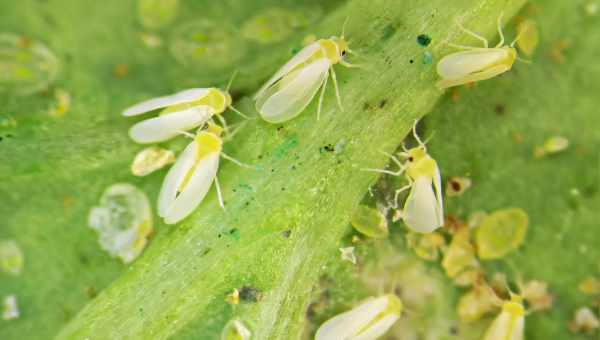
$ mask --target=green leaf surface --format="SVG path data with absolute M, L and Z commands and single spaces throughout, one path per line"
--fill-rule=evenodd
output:
M 457 104 L 447 96 L 436 106 L 443 93 L 435 88 L 435 64 L 423 63 L 428 49 L 436 60 L 451 50 L 440 42 L 472 43 L 452 22 L 456 19 L 490 39 L 494 37 L 496 16 L 503 10 L 507 21 L 525 1 L 460 0 L 451 2 L 385 1 L 273 1 L 181 2 L 178 16 L 169 26 L 148 32 L 138 23 L 136 2 L 109 1 L 104 3 L 51 0 L 0 4 L 0 28 L 42 40 L 61 60 L 60 76 L 48 93 L 22 97 L 0 94 L 3 112 L 17 121 L 17 127 L 0 129 L 0 198 L 0 239 L 14 238 L 25 252 L 25 267 L 20 277 L 0 276 L 0 295 L 16 293 L 22 314 L 21 319 L 0 322 L 0 339 L 50 338 L 57 334 L 59 339 L 217 338 L 225 324 L 234 317 L 243 320 L 258 339 L 295 339 L 303 332 L 307 305 L 319 292 L 316 286 L 327 262 L 340 259 L 337 248 L 346 244 L 351 214 L 377 176 L 359 168 L 383 166 L 387 160 L 379 151 L 394 151 L 415 119 L 431 112 L 424 130 L 437 132 L 429 147 L 445 175 L 470 175 L 475 185 L 463 196 L 447 200 L 447 212 L 461 217 L 473 211 L 519 206 L 530 214 L 530 229 L 524 248 L 505 260 L 488 264 L 491 269 L 515 268 L 522 276 L 547 280 L 559 299 L 552 312 L 531 316 L 527 339 L 546 339 L 557 333 L 569 338 L 566 324 L 576 306 L 586 302 L 575 286 L 584 276 L 598 270 L 597 238 L 593 225 L 597 221 L 598 139 L 593 113 L 599 68 L 592 58 L 600 33 L 579 3 L 543 2 L 534 18 L 539 21 L 543 39 L 532 65 L 519 64 L 506 76 L 479 84 L 471 91 L 461 87 Z M 327 91 L 323 114 L 317 122 L 314 103 L 298 118 L 284 125 L 270 125 L 256 118 L 225 146 L 226 153 L 257 167 L 254 171 L 223 161 L 219 174 L 228 211 L 220 211 L 214 191 L 188 219 L 172 227 L 156 221 L 156 235 L 140 259 L 127 268 L 101 251 L 94 232 L 87 227 L 87 215 L 106 187 L 117 182 L 129 182 L 143 189 L 154 203 L 165 170 L 140 179 L 130 175 L 129 164 L 140 147 L 127 138 L 127 128 L 136 120 L 120 117 L 121 109 L 137 101 L 188 87 L 224 85 L 234 70 L 240 70 L 232 90 L 238 107 L 246 113 L 255 113 L 249 96 L 277 67 L 291 57 L 307 34 L 325 37 L 339 33 L 345 18 L 350 17 L 345 33 L 360 56 L 351 61 L 366 65 L 365 69 L 336 68 L 345 109 L 342 114 L 335 104 L 333 89 Z M 203 65 L 207 59 L 193 60 L 184 65 L 168 46 L 184 29 L 203 20 L 214 20 L 228 32 L 223 43 L 231 48 L 220 64 Z M 277 6 L 315 14 L 313 25 L 298 29 L 279 42 L 265 44 L 243 38 L 243 21 Z M 366 293 L 344 268 L 328 265 L 337 287 L 338 312 Z M 555 134 L 567 135 L 573 146 L 563 154 L 533 160 L 532 148 Z M 435 320 L 451 319 L 457 291 L 437 272 L 439 310 Z M 47 114 L 55 87 L 67 89 L 72 97 L 71 110 L 60 119 Z M 246 286 L 261 290 L 262 300 L 231 306 L 224 299 L 233 289 Z M 547 55 L 559 39 L 571 40 L 564 64 L 558 64 Z M 145 31 L 163 38 L 163 46 L 153 50 L 143 45 L 139 36 Z M 450 322 L 440 323 L 425 319 L 434 334 L 443 334 Z M 427 50 L 417 43 L 417 36 L 426 32 L 433 40 Z M 130 73 L 116 78 L 113 69 L 125 63 Z M 182 138 L 167 145 L 179 150 L 188 142 Z M 346 144 L 341 153 L 326 151 L 339 144 Z M 409 256 L 396 241 L 397 256 Z M 493 113 L 496 106 L 504 105 L 504 116 Z M 515 132 L 524 137 L 521 145 L 514 142 Z M 570 189 L 577 188 L 582 195 L 572 198 Z

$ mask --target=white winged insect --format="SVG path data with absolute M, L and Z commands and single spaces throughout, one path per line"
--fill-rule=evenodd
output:
M 183 151 L 165 177 L 158 199 L 158 214 L 168 224 L 175 224 L 189 215 L 202 201 L 210 189 L 211 184 L 215 181 L 219 203 L 224 210 L 224 205 L 217 177 L 220 157 L 227 159 L 241 166 L 247 166 L 228 156 L 222 152 L 223 140 L 221 136 L 223 129 L 219 126 L 209 121 L 206 128 L 191 136 L 193 140 Z
M 488 48 L 488 41 L 483 37 L 465 28 L 459 22 L 459 27 L 465 32 L 475 38 L 483 42 L 484 47 L 473 47 L 446 43 L 447 45 L 458 48 L 463 50 L 463 51 L 450 54 L 442 58 L 437 65 L 437 73 L 442 79 L 437 82 L 436 86 L 441 89 L 452 87 L 488 79 L 495 77 L 510 70 L 518 56 L 517 52 L 514 46 L 519 38 L 518 36 L 510 45 L 504 45 L 504 36 L 501 25 L 502 15 L 500 15 L 497 22 L 497 26 L 500 37 L 500 42 L 493 48 Z
M 395 294 L 389 294 L 375 298 L 370 298 L 351 310 L 335 316 L 324 323 L 320 326 L 315 335 L 315 340 L 373 340 L 378 338 L 385 334 L 400 317 L 402 310 L 402 302 Z
M 341 37 L 332 36 L 331 38 L 317 40 L 301 50 L 267 81 L 254 97 L 257 110 L 265 121 L 272 123 L 280 123 L 292 119 L 300 114 L 310 103 L 320 88 L 321 88 L 317 112 L 317 119 L 319 118 L 321 110 L 328 77 L 331 74 L 339 107 L 343 109 L 336 76 L 333 66 L 339 64 L 348 67 L 358 67 L 345 61 L 344 56 L 348 53 L 352 53 L 342 31 Z
M 248 118 L 232 106 L 232 98 L 228 92 L 231 81 L 225 90 L 214 88 L 195 88 L 184 90 L 172 95 L 154 98 L 135 105 L 125 110 L 122 116 L 134 116 L 161 109 L 158 116 L 140 122 L 132 126 L 128 133 L 135 142 L 143 144 L 162 142 L 177 136 L 180 132 L 192 129 L 203 125 L 215 115 L 227 130 L 226 122 L 221 115 L 227 108 L 246 118 Z
M 525 317 L 526 313 L 523 303 L 523 297 L 511 293 L 511 300 L 502 302 L 501 307 L 501 311 L 489 327 L 484 335 L 483 340 L 523 340 L 524 338 Z
M 403 163 L 393 155 L 385 153 L 399 166 L 399 170 L 395 171 L 376 169 L 366 169 L 364 170 L 399 176 L 404 174 L 408 180 L 409 184 L 401 188 L 396 191 L 394 201 L 395 207 L 398 206 L 398 196 L 402 192 L 410 188 L 410 192 L 406 200 L 402 211 L 401 216 L 407 226 L 415 232 L 428 233 L 442 226 L 444 221 L 443 216 L 443 208 L 441 178 L 439 168 L 436 161 L 427 153 L 426 145 L 421 141 L 416 132 L 416 127 L 417 121 L 413 127 L 413 134 L 419 145 L 418 146 L 407 150 L 406 148 L 398 155 L 407 160 Z

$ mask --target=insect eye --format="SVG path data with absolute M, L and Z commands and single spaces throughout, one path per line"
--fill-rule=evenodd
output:
M 346 54 L 346 52 L 344 49 L 341 54 L 343 56 L 347 55 Z
M 413 162 L 414 158 L 412 156 L 408 158 L 409 163 L 410 162 Z

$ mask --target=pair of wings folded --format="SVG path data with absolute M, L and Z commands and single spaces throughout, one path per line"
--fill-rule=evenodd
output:
M 375 339 L 381 336 L 399 319 L 399 315 L 392 313 L 384 316 L 380 319 L 377 318 L 385 311 L 389 304 L 388 298 L 385 296 L 377 298 L 374 298 L 355 308 L 349 311 L 336 316 L 323 324 L 318 330 L 315 336 L 315 340 L 331 340 L 350 339 L 354 340 L 363 339 Z M 364 327 L 375 320 L 378 320 L 365 330 Z
M 220 152 L 211 152 L 198 161 L 197 157 L 200 146 L 195 139 L 186 148 L 179 157 L 177 161 L 171 168 L 165 178 L 159 195 L 158 208 L 158 212 L 159 216 L 163 217 L 166 224 L 173 224 L 178 222 L 191 213 L 202 201 L 208 192 L 212 183 L 216 176 L 219 165 Z M 187 181 L 184 188 L 181 187 L 186 179 Z
M 181 110 L 162 115 L 142 121 L 132 126 L 129 132 L 130 137 L 137 143 L 145 144 L 162 142 L 174 137 L 182 131 L 189 130 L 202 125 L 208 121 L 214 113 L 214 110 L 209 106 L 204 105 L 188 106 L 183 105 Z M 131 107 L 123 112 L 123 116 L 134 116 L 176 105 L 191 103 L 199 100 L 208 94 L 209 89 L 203 88 L 195 88 L 182 91 L 173 95 L 155 98 L 142 102 Z
M 442 89 L 469 83 L 488 79 L 508 71 L 513 66 L 500 62 L 508 57 L 507 50 L 503 48 L 497 48 L 489 49 L 476 49 L 459 52 L 451 54 L 441 59 L 437 66 L 437 73 L 443 78 L 435 84 L 437 87 Z
M 271 123 L 279 123 L 292 119 L 301 113 L 310 103 L 327 78 L 331 64 L 330 60 L 326 57 L 318 58 L 308 63 L 306 62 L 316 53 L 321 51 L 320 43 L 316 42 L 309 45 L 302 50 L 280 69 L 257 93 L 254 98 L 256 101 L 256 108 L 263 119 Z
M 410 192 L 406 200 L 403 211 L 403 217 L 404 221 L 408 227 L 417 232 L 424 233 L 428 233 L 444 225 L 443 204 L 441 190 L 441 177 L 439 171 L 436 171 L 436 175 L 432 178 L 426 176 L 422 176 L 415 179 Z
M 505 340 L 524 340 L 524 333 L 525 321 L 524 317 L 516 317 L 516 318 L 505 312 L 501 312 L 492 323 L 486 332 L 484 336 L 483 340 L 494 340 L 498 339 Z

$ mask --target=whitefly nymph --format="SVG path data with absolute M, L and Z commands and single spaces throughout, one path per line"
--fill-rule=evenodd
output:
M 322 109 L 323 99 L 329 75 L 331 75 L 335 90 L 338 104 L 341 110 L 342 106 L 336 75 L 333 66 L 339 64 L 348 67 L 356 67 L 343 59 L 347 53 L 352 53 L 343 33 L 340 37 L 333 36 L 327 39 L 320 39 L 308 45 L 301 50 L 267 81 L 254 97 L 257 110 L 265 121 L 272 123 L 280 123 L 292 119 L 302 113 L 314 98 L 319 89 L 321 89 L 318 105 L 317 114 L 318 118 Z
M 398 207 L 398 198 L 400 193 L 409 189 L 410 191 L 403 208 L 401 212 L 401 217 L 405 223 L 411 230 L 422 233 L 428 233 L 442 226 L 444 222 L 443 213 L 443 204 L 440 171 L 436 161 L 428 154 L 426 146 L 420 139 L 416 132 L 416 121 L 413 130 L 414 137 L 419 145 L 410 149 L 405 149 L 399 154 L 405 161 L 401 161 L 393 155 L 387 154 L 400 168 L 396 171 L 378 169 L 366 169 L 364 170 L 399 176 L 404 174 L 408 181 L 407 185 L 397 190 L 394 199 L 394 206 Z
M 125 110 L 122 116 L 135 116 L 159 110 L 158 116 L 144 120 L 132 126 L 128 133 L 135 142 L 143 144 L 163 142 L 176 136 L 181 132 L 196 128 L 205 124 L 215 115 L 226 129 L 227 127 L 222 115 L 228 108 L 246 118 L 247 117 L 232 107 L 232 99 L 228 90 L 229 84 L 225 90 L 217 88 L 195 88 L 184 90 L 172 95 L 154 98 L 135 105 Z
M 504 36 L 501 25 L 502 15 L 498 19 L 497 26 L 500 37 L 500 42 L 493 48 L 488 47 L 488 41 L 483 37 L 459 25 L 462 30 L 471 36 L 483 42 L 483 47 L 476 47 L 459 45 L 447 43 L 447 45 L 461 49 L 463 51 L 452 53 L 442 58 L 437 65 L 437 73 L 442 79 L 437 82 L 436 86 L 441 89 L 452 87 L 488 79 L 495 77 L 510 70 L 515 62 L 518 58 L 518 54 L 514 46 L 519 37 L 509 45 L 504 45 Z

